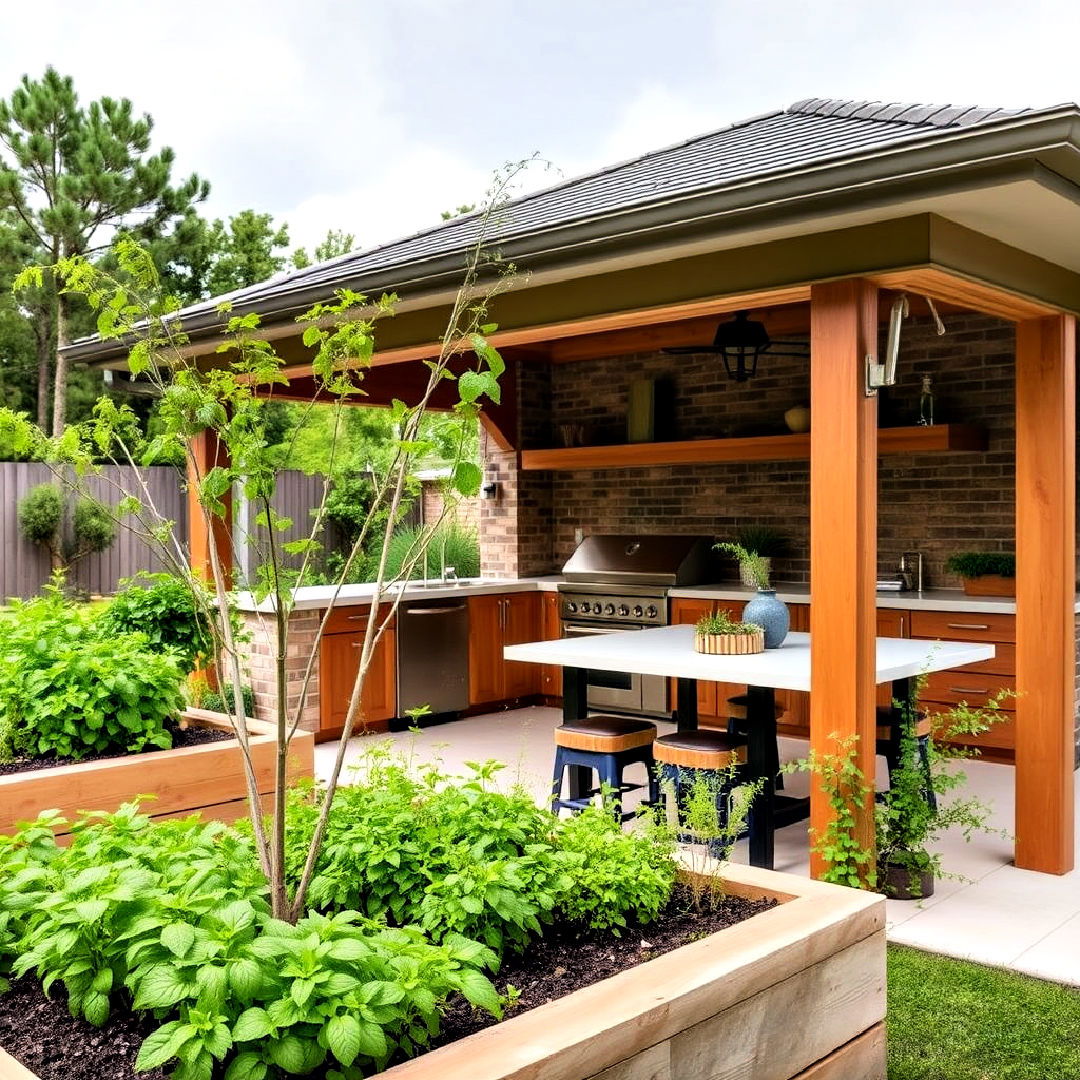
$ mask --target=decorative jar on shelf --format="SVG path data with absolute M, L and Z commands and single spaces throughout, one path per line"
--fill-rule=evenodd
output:
M 742 621 L 760 626 L 764 633 L 764 648 L 773 649 L 781 646 L 790 629 L 790 616 L 787 606 L 777 598 L 774 589 L 759 589 L 758 593 L 746 606 L 742 614 Z

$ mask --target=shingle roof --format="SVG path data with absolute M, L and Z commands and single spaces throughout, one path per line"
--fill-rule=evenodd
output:
M 501 211 L 496 229 L 489 220 L 487 241 L 502 242 L 625 211 L 710 192 L 883 149 L 899 143 L 941 135 L 948 131 L 998 123 L 1044 110 L 894 104 L 814 98 L 714 131 L 518 198 Z M 476 213 L 380 246 L 342 256 L 229 294 L 234 305 L 270 308 L 287 304 L 291 294 L 315 288 L 331 289 L 345 284 L 364 292 L 364 278 L 430 259 L 467 251 L 476 238 L 482 221 Z M 181 313 L 186 316 L 212 312 L 217 300 L 196 304 Z

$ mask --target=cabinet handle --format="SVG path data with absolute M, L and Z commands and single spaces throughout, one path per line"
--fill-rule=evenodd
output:
M 990 690 L 986 688 L 959 687 L 949 686 L 948 691 L 953 693 L 964 694 L 989 694 Z
M 990 624 L 976 623 L 947 623 L 949 629 L 973 630 L 986 631 L 991 629 Z

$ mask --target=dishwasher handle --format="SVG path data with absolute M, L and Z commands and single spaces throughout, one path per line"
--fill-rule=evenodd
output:
M 415 615 L 427 615 L 442 614 L 462 611 L 466 609 L 466 604 L 462 603 L 451 605 L 446 605 L 435 607 L 426 607 L 422 608 L 414 607 L 409 607 L 404 609 L 404 614 L 412 616 Z

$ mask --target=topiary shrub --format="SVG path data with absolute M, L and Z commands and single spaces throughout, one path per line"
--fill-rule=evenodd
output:
M 964 578 L 973 578 L 990 575 L 995 575 L 1007 578 L 1015 578 L 1016 568 L 1015 553 L 1001 552 L 962 552 L 952 555 L 947 561 L 946 568 L 950 572 Z
M 27 540 L 45 547 L 48 551 L 53 570 L 67 570 L 77 561 L 87 555 L 105 550 L 114 542 L 116 535 L 116 524 L 108 509 L 98 501 L 87 496 L 78 496 L 72 511 L 71 536 L 64 536 L 65 495 L 56 484 L 44 483 L 32 489 L 20 502 L 18 508 L 19 529 Z

